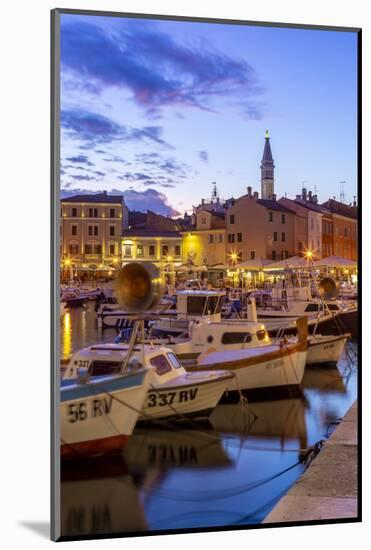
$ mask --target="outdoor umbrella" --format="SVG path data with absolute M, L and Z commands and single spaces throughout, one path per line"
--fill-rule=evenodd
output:
M 322 267 L 343 268 L 357 268 L 357 262 L 353 260 L 348 259 L 333 255 L 316 261 L 313 264 L 314 267 Z
M 206 272 L 208 268 L 204 265 L 200 266 L 183 264 L 178 267 L 174 270 L 178 273 L 187 273 Z
M 260 258 L 251 259 L 241 263 L 236 264 L 236 268 L 242 269 L 257 270 L 264 269 L 270 262 L 270 260 L 264 258 L 258 257 Z
M 269 264 L 264 267 L 265 270 L 278 269 L 303 269 L 309 267 L 308 261 L 304 258 L 299 256 L 294 256 L 280 261 L 274 262 Z

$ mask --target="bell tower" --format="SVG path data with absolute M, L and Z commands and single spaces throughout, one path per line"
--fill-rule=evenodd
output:
M 261 195 L 262 199 L 272 199 L 274 192 L 274 164 L 270 144 L 269 132 L 266 129 L 265 138 L 265 142 L 262 160 L 261 163 Z

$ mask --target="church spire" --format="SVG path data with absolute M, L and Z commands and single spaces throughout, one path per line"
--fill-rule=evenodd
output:
M 269 132 L 266 129 L 265 138 L 265 142 L 262 160 L 261 163 L 261 195 L 263 199 L 271 199 L 274 193 L 274 164 L 270 144 Z

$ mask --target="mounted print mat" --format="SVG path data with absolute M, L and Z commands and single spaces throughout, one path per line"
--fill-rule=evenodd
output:
M 360 520 L 358 434 L 360 380 L 358 371 L 358 283 L 360 152 L 359 142 L 361 30 L 357 29 L 57 9 L 52 14 L 52 539 L 62 540 L 242 529 Z

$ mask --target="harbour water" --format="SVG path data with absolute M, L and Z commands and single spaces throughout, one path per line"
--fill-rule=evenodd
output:
M 264 397 L 264 400 L 221 404 L 214 410 L 208 422 L 191 421 L 185 428 L 175 424 L 137 427 L 122 455 L 62 465 L 61 502 L 62 535 L 70 536 L 179 529 L 233 525 L 259 524 L 306 468 L 299 460 L 300 451 L 329 436 L 338 422 L 356 399 L 357 391 L 357 362 L 349 363 L 345 352 L 336 368 L 306 368 L 302 395 L 285 394 Z M 74 351 L 89 344 L 112 341 L 116 334 L 114 330 L 102 331 L 96 327 L 94 308 L 91 303 L 85 308 L 75 308 L 61 319 L 61 357 L 66 358 Z M 352 357 L 356 357 L 357 344 L 351 341 L 347 345 Z

